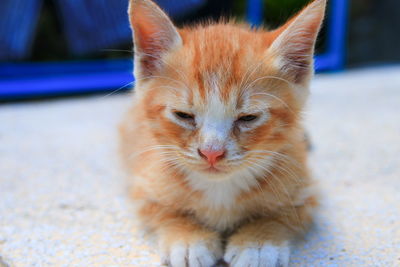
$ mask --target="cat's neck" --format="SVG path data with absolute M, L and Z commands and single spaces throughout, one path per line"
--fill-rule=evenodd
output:
M 243 192 L 251 190 L 253 187 L 257 186 L 258 181 L 254 177 L 256 176 L 250 170 L 244 170 L 224 175 L 223 174 L 218 177 L 214 174 L 208 175 L 204 173 L 194 172 L 187 174 L 186 178 L 192 190 L 201 192 L 203 195 L 203 200 L 207 206 L 213 209 L 230 209 L 235 203 L 236 197 Z

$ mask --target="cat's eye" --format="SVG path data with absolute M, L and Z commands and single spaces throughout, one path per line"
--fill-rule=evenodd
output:
M 185 120 L 192 120 L 194 119 L 194 115 L 187 113 L 179 111 L 175 111 L 174 113 L 177 118 Z
M 244 115 L 246 116 L 242 116 L 238 118 L 238 121 L 245 122 L 250 122 L 255 120 L 259 117 L 255 115 Z

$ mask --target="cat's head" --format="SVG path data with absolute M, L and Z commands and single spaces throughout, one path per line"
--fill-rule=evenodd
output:
M 180 29 L 176 28 L 165 13 L 150 0 L 131 0 L 129 14 L 134 34 L 135 56 L 136 98 L 142 105 L 144 117 L 164 154 L 168 163 L 184 170 L 205 173 L 218 177 L 243 169 L 262 171 L 273 158 L 279 155 L 279 150 L 284 146 L 290 144 L 297 132 L 300 114 L 308 95 L 308 85 L 313 72 L 313 55 L 316 38 L 324 16 L 326 0 L 316 0 L 281 27 L 273 31 L 256 30 L 245 26 L 227 22 Z

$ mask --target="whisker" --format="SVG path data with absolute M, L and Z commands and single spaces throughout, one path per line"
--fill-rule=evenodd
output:
M 280 102 L 281 103 L 287 108 L 293 112 L 287 103 L 280 98 L 272 94 L 267 93 L 263 92 L 264 93 L 255 93 L 250 96 L 254 96 L 261 95 L 270 97 Z
M 286 187 L 279 178 L 278 178 L 267 168 L 253 161 L 251 162 L 268 173 L 272 179 L 273 178 L 278 184 L 279 182 L 280 186 L 285 194 L 286 194 L 290 207 L 292 211 L 295 215 L 299 223 L 301 222 L 293 201 L 291 198 L 289 193 Z M 269 184 L 271 187 L 272 190 L 272 185 L 270 182 Z M 263 176 L 262 178 L 264 178 Z
M 274 168 L 282 173 L 283 170 L 286 174 L 287 174 L 289 178 L 294 179 L 294 181 L 298 184 L 299 184 L 300 180 L 294 172 L 289 167 L 289 165 L 294 165 L 295 167 L 299 167 L 299 166 L 298 162 L 291 157 L 290 157 L 286 155 L 275 151 L 263 150 L 254 150 L 256 151 L 252 151 L 251 156 L 253 158 L 262 159 L 266 159 L 265 156 L 271 156 L 272 161 L 279 161 L 281 162 L 285 165 L 283 166 L 279 164 L 274 164 Z
M 137 152 L 133 153 L 127 157 L 129 158 L 127 159 L 133 159 L 131 158 L 136 157 L 144 153 L 154 150 L 172 149 L 176 149 L 179 147 L 172 145 L 157 145 L 153 146 L 150 146 L 148 147 L 144 150 Z
M 102 99 L 110 96 L 129 86 L 134 84 L 136 82 L 134 81 L 132 82 L 130 82 L 109 93 L 101 97 L 100 99 Z
M 256 177 L 263 180 L 268 183 L 272 192 L 278 200 L 279 201 L 283 202 L 283 200 L 282 196 L 274 185 L 271 183 L 270 182 L 267 176 L 263 175 L 260 176 L 254 166 L 250 166 L 250 167 L 255 173 Z M 245 160 L 250 164 L 252 164 L 258 167 L 262 167 L 260 168 L 267 172 L 268 175 L 272 175 L 272 173 L 264 167 L 255 162 L 251 160 Z
M 115 49 L 100 49 L 100 51 L 111 52 L 127 52 L 132 54 L 135 53 L 131 50 Z

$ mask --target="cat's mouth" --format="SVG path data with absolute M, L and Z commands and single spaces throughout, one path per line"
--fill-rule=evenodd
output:
M 214 166 L 215 165 L 211 165 L 204 169 L 205 172 L 216 174 L 224 173 L 225 171 L 221 169 Z

